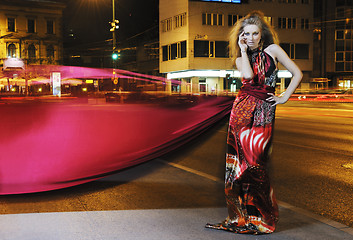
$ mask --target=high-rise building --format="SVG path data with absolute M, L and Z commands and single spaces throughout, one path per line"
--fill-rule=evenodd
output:
M 313 0 L 202 0 L 160 0 L 159 6 L 160 26 L 160 72 L 167 74 L 168 78 L 176 80 L 169 87 L 169 91 L 173 92 L 194 93 L 212 93 L 217 94 L 236 90 L 238 86 L 240 73 L 236 69 L 230 58 L 228 50 L 228 36 L 236 21 L 253 10 L 260 10 L 265 14 L 266 18 L 274 27 L 278 34 L 282 47 L 301 69 L 304 75 L 301 88 L 310 88 L 310 81 L 313 68 L 313 31 L 312 27 L 313 19 Z M 280 65 L 279 77 L 281 81 L 278 86 L 283 91 L 288 84 L 291 74 Z M 179 85 L 174 83 L 179 81 Z
M 353 1 L 349 0 L 315 0 L 315 23 L 313 27 L 314 29 L 314 56 L 317 61 L 314 61 L 314 74 L 317 76 L 323 76 L 330 81 L 329 85 L 334 87 L 343 88 L 353 88 Z

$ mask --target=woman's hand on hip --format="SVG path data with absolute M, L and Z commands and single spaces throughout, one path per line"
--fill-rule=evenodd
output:
M 289 100 L 284 98 L 285 97 L 279 97 L 272 93 L 268 93 L 266 94 L 271 95 L 265 100 L 272 103 L 272 106 L 276 106 L 278 104 L 283 104 L 287 102 Z

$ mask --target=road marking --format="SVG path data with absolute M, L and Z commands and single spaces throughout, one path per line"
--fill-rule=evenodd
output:
M 155 159 L 160 162 L 174 167 L 185 171 L 188 172 L 192 173 L 199 176 L 206 178 L 215 182 L 222 183 L 224 183 L 224 180 L 206 173 L 190 168 L 176 163 L 166 161 L 162 159 L 158 158 L 159 159 Z

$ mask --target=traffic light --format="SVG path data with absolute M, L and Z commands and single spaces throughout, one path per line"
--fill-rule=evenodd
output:
M 112 22 L 110 22 L 112 28 L 109 30 L 112 32 L 119 28 L 119 24 L 118 26 L 119 22 L 119 20 L 115 20 Z
M 112 55 L 112 59 L 115 60 L 117 60 L 119 56 L 119 54 L 114 52 Z

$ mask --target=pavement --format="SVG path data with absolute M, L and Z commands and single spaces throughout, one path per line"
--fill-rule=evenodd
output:
M 0 222 L 1 226 L 0 235 L 0 239 L 5 240 L 50 240 L 62 239 L 69 240 L 111 240 L 121 239 L 128 240 L 132 239 L 149 240 L 157 240 L 161 239 L 176 240 L 196 239 L 209 240 L 221 239 L 225 240 L 242 239 L 276 239 L 280 240 L 293 239 L 316 239 L 320 240 L 345 239 L 353 239 L 353 229 L 339 223 L 335 222 L 296 208 L 284 203 L 280 203 L 280 215 L 281 217 L 275 232 L 269 235 L 241 235 L 228 232 L 209 229 L 204 228 L 204 223 L 211 221 L 215 222 L 225 217 L 227 209 L 223 208 L 200 208 L 178 209 L 132 210 L 110 211 L 62 212 L 50 213 L 10 214 L 0 216 Z

